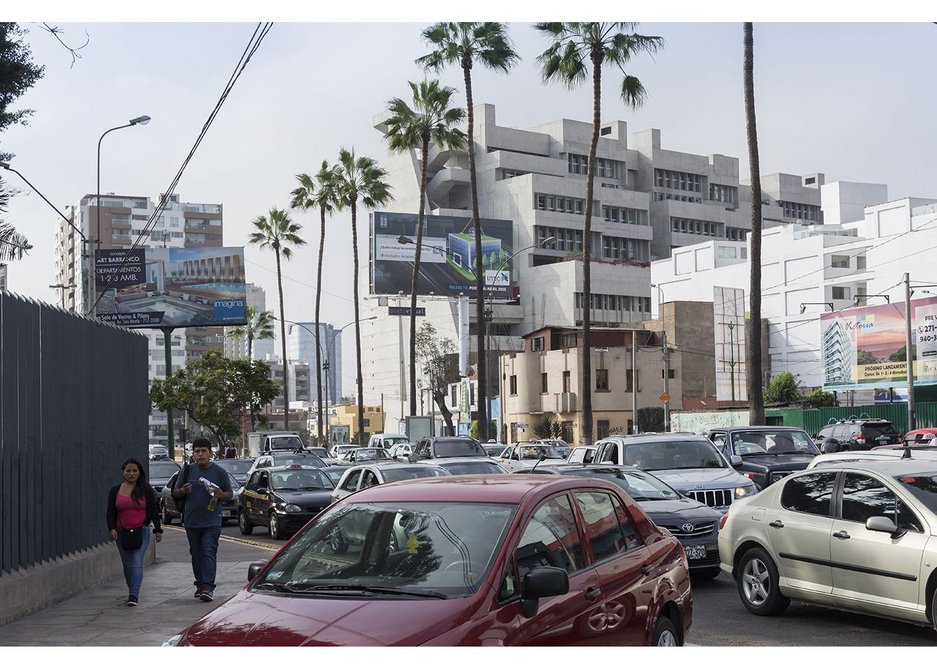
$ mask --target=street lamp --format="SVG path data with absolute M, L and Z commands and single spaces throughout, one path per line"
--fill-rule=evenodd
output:
M 101 206 L 100 166 L 101 162 L 101 144 L 105 136 L 111 132 L 121 129 L 137 125 L 145 125 L 150 122 L 151 117 L 147 115 L 142 115 L 129 120 L 126 124 L 111 128 L 105 131 L 100 137 L 97 144 L 96 181 L 96 224 L 95 239 L 96 251 L 100 251 L 100 228 Z M 85 315 L 91 314 L 93 307 L 95 295 L 92 295 L 91 306 Z M 96 267 L 96 257 L 92 257 L 92 276 Z M 93 277 L 90 285 L 94 286 Z
M 886 294 L 866 294 L 862 295 L 857 295 L 854 299 L 854 305 L 858 307 L 860 300 L 864 299 L 866 300 L 871 297 L 883 297 L 886 299 L 886 303 L 890 304 L 890 296 Z
M 664 432 L 670 432 L 670 412 L 669 403 L 670 399 L 669 388 L 669 375 L 670 371 L 669 358 L 669 349 L 667 345 L 667 330 L 662 311 L 663 295 L 663 288 L 658 284 L 651 284 L 658 292 L 658 316 L 661 321 L 662 343 L 664 363 L 664 392 L 662 398 L 664 413 Z M 732 386 L 734 396 L 734 362 L 732 366 L 733 379 Z M 729 323 L 731 340 L 734 323 Z
M 63 290 L 60 294 L 60 301 L 63 308 L 65 307 L 64 298 L 64 291 L 67 289 L 73 289 L 77 287 L 74 283 L 67 284 L 69 285 L 59 284 L 50 285 L 47 287 Z

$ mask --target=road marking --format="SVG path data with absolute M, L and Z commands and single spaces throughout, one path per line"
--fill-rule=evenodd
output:
M 221 535 L 220 538 L 221 541 L 228 541 L 241 544 L 260 548 L 272 551 L 278 551 L 282 545 L 271 545 L 241 538 Z M 164 526 L 164 530 L 169 529 L 183 532 L 185 531 L 184 527 L 168 526 Z

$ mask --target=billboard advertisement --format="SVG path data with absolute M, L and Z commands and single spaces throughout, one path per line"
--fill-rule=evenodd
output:
M 96 287 L 101 296 L 95 314 L 102 321 L 129 328 L 196 327 L 245 324 L 246 320 L 246 297 L 243 247 L 200 247 L 196 248 L 145 248 L 133 250 L 100 250 L 96 256 Z
M 457 296 L 461 294 L 471 297 L 476 291 L 475 267 L 476 263 L 474 232 L 470 217 L 442 216 L 426 215 L 425 219 L 417 291 L 417 295 Z M 413 265 L 415 258 L 418 218 L 416 213 L 372 212 L 371 217 L 370 257 L 371 263 L 370 294 L 411 294 Z M 482 219 L 482 262 L 487 298 L 513 299 L 511 254 L 513 250 L 513 222 L 505 220 Z M 405 237 L 414 243 L 400 243 L 400 237 Z
M 822 314 L 820 319 L 825 370 L 824 391 L 884 388 L 907 385 L 906 326 L 904 302 L 847 309 L 841 311 Z M 921 385 L 937 384 L 937 297 L 911 301 L 912 353 L 914 384 Z

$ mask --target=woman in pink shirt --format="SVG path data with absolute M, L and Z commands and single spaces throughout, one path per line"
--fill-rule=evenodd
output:
M 111 489 L 108 496 L 107 522 L 111 539 L 116 541 L 129 591 L 126 605 L 135 607 L 138 603 L 140 587 L 142 583 L 145 556 L 149 543 L 151 530 L 148 525 L 152 523 L 153 527 L 152 532 L 157 543 L 161 540 L 163 532 L 160 525 L 159 511 L 153 489 L 147 482 L 143 467 L 137 460 L 130 458 L 123 463 L 122 470 L 124 481 Z

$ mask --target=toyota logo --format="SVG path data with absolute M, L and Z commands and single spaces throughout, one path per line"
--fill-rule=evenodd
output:
M 684 523 L 681 527 L 682 531 L 686 533 L 691 533 L 694 529 L 694 525 L 690 523 Z

